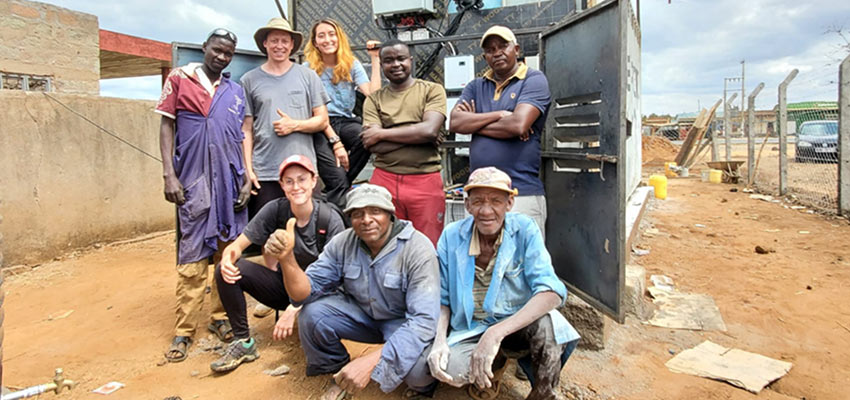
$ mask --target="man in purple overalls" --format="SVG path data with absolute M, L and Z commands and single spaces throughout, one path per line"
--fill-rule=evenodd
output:
M 179 239 L 177 247 L 177 317 L 175 337 L 165 356 L 171 363 L 185 360 L 195 329 L 195 324 L 205 296 L 210 258 L 217 263 L 224 248 L 239 235 L 247 223 L 246 207 L 250 191 L 250 181 L 245 175 L 246 171 L 242 151 L 243 134 L 241 128 L 244 116 L 244 92 L 241 86 L 229 79 L 229 73 L 222 73 L 234 55 L 237 37 L 231 32 L 220 28 L 211 32 L 203 45 L 204 62 L 190 64 L 173 70 L 168 76 L 155 111 L 162 115 L 160 130 L 160 145 L 163 162 L 163 174 L 166 200 L 177 205 Z M 234 337 L 214 283 L 210 295 L 212 320 L 208 328 L 222 340 L 229 341 Z

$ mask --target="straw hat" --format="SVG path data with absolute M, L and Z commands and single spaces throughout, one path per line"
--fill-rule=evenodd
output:
M 478 188 L 490 188 L 500 190 L 508 193 L 511 195 L 517 195 L 518 193 L 517 189 L 512 188 L 511 178 L 504 172 L 494 167 L 483 167 L 475 170 L 469 176 L 467 184 L 464 187 L 464 191 L 468 193 L 471 189 Z
M 303 41 L 303 34 L 292 29 L 290 24 L 286 19 L 278 17 L 274 18 L 270 19 L 266 26 L 259 28 L 254 35 L 255 42 L 262 53 L 267 54 L 266 49 L 263 44 L 269 32 L 273 30 L 279 30 L 290 33 L 292 36 L 294 43 L 293 49 L 291 50 L 291 54 L 293 54 L 300 49 L 300 47 Z

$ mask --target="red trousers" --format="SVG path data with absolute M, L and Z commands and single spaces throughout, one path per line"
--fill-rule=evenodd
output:
M 370 180 L 370 183 L 385 187 L 391 193 L 393 202 L 396 209 L 396 217 L 411 221 L 415 229 L 423 233 L 431 240 L 435 247 L 443 228 L 443 221 L 445 210 L 445 196 L 440 172 L 402 175 L 375 168 Z

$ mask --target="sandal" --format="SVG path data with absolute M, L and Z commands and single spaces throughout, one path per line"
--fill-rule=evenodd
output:
M 501 386 L 501 381 L 494 381 L 492 386 L 488 388 L 479 389 L 475 384 L 471 384 L 467 386 L 467 393 L 472 399 L 479 400 L 492 400 L 498 397 Z
M 234 339 L 234 335 L 229 320 L 216 320 L 208 325 L 208 330 L 213 333 L 223 342 L 230 342 Z
M 411 400 L 420 400 L 433 398 L 437 387 L 437 385 L 433 385 L 431 389 L 427 390 L 424 392 L 420 392 L 408 387 L 405 389 L 402 395 L 402 399 Z
M 165 353 L 165 358 L 170 362 L 174 363 L 184 361 L 187 357 L 188 349 L 192 342 L 191 338 L 187 336 L 175 336 L 169 348 Z M 172 356 L 171 353 L 177 353 L 177 356 Z
M 334 379 L 331 379 L 328 386 L 328 384 L 324 385 L 321 390 L 325 391 L 325 393 L 319 397 L 324 398 L 333 386 L 337 386 L 340 390 L 332 400 L 343 400 L 350 397 L 346 391 L 339 388 Z
M 499 369 L 493 372 L 494 377 L 490 379 L 492 386 L 489 388 L 479 388 L 474 384 L 469 384 L 467 387 L 467 394 L 472 398 L 476 400 L 492 400 L 498 398 L 502 383 L 502 376 L 507 366 L 507 362 Z

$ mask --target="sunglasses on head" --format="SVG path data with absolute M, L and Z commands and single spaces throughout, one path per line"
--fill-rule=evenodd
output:
M 231 41 L 236 45 L 237 41 L 237 38 L 235 34 L 223 28 L 218 28 L 209 33 L 207 40 L 213 37 L 221 37 Z

